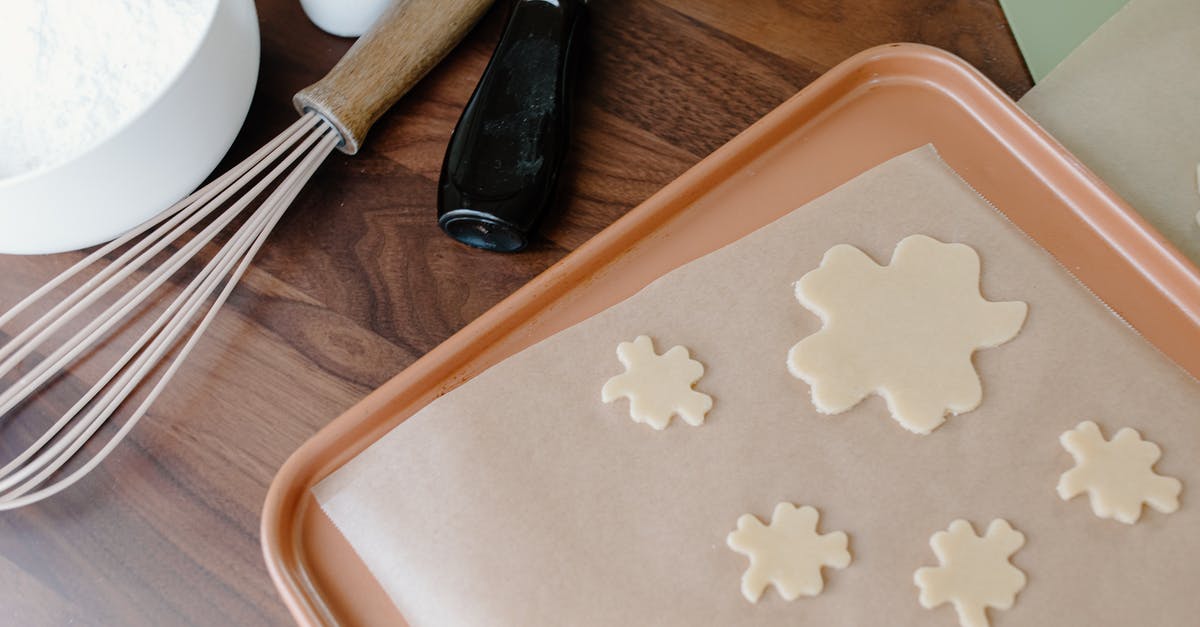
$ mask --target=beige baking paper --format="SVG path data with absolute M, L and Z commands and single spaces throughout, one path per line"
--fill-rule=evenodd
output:
M 1200 621 L 1200 496 L 1200 386 L 1112 315 L 1044 252 L 980 199 L 926 147 L 894 159 L 733 244 L 666 275 L 629 299 L 495 366 L 410 418 L 315 488 L 320 503 L 413 625 L 816 625 L 955 625 L 953 608 L 921 609 L 912 573 L 923 565 L 937 565 L 928 538 L 961 516 L 982 532 L 993 518 L 1006 517 L 1028 540 L 1012 561 L 1029 576 L 1013 610 L 993 613 L 995 626 L 1185 625 Z M 980 409 L 952 418 L 929 436 L 913 435 L 897 425 L 878 396 L 834 417 L 814 411 L 807 386 L 786 372 L 786 351 L 820 325 L 793 297 L 793 282 L 818 265 L 827 248 L 849 242 L 885 263 L 897 242 L 913 232 L 972 245 L 982 257 L 982 293 L 991 300 L 1024 300 L 1031 306 L 1024 328 L 1012 342 L 974 355 L 985 389 Z M 1110 434 L 1128 424 L 1163 447 L 1159 471 L 1183 480 L 1182 508 L 1171 516 L 1148 511 L 1135 527 L 1096 518 L 1085 499 L 1061 502 L 1054 486 L 1073 461 L 1058 443 L 1059 434 L 1086 419 L 1096 420 Z M 826 569 L 824 593 L 786 603 L 770 588 L 754 606 L 738 590 L 747 559 L 725 546 L 726 536 L 745 512 L 767 519 L 780 500 L 817 507 L 822 530 L 848 532 L 853 563 L 844 570 Z M 627 405 L 600 403 L 601 385 L 621 369 L 614 348 L 644 332 L 662 349 L 683 344 L 706 368 L 697 386 L 716 402 L 700 428 L 676 420 L 661 433 L 629 419 Z
M 1191 260 L 1200 265 L 1200 226 L 1197 222 L 1200 200 L 1197 188 L 1197 165 L 1200 160 L 1200 0 L 1133 0 L 1090 37 L 1018 103 L 1133 206 Z

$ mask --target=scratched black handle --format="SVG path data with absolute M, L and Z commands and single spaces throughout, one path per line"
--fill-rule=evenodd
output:
M 515 0 L 504 33 L 454 131 L 445 156 L 439 182 L 438 223 L 447 234 L 470 246 L 511 253 L 526 247 L 539 221 L 552 206 L 557 178 L 567 151 L 572 90 L 586 21 L 586 2 L 579 0 Z

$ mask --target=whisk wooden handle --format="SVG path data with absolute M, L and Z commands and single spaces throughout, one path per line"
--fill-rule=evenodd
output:
M 395 0 L 370 31 L 359 39 L 328 74 L 318 82 L 303 89 L 292 98 L 297 111 L 314 111 L 323 116 L 337 128 L 343 139 L 338 149 L 347 154 L 356 154 L 372 124 L 450 51 L 471 28 L 491 4 L 492 0 Z

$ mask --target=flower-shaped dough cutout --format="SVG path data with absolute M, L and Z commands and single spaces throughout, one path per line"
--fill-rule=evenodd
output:
M 1106 441 L 1099 427 L 1093 421 L 1084 421 L 1071 430 L 1065 432 L 1059 437 L 1062 447 L 1074 457 L 1075 467 L 1062 474 L 1056 489 L 1061 499 L 1069 500 L 1084 492 L 1088 494 L 1093 512 L 1099 518 L 1114 519 L 1130 525 L 1139 521 L 1144 503 L 1162 513 L 1172 513 L 1178 509 L 1182 483 L 1177 479 L 1157 474 L 1152 468 L 1161 456 L 1161 450 L 1155 443 L 1143 440 L 1137 431 L 1127 427 L 1118 431 L 1111 441 Z
M 770 525 L 765 525 L 752 514 L 741 515 L 737 522 L 737 529 L 727 535 L 727 544 L 733 550 L 749 557 L 751 563 L 741 579 L 741 591 L 747 600 L 756 603 L 768 585 L 773 585 L 784 600 L 793 601 L 800 595 L 814 596 L 822 592 L 824 583 L 821 569 L 826 566 L 842 569 L 851 563 L 847 535 L 841 531 L 824 534 L 818 532 L 819 513 L 811 506 L 798 507 L 782 501 L 775 507 Z
M 1011 608 L 1019 591 L 1025 586 L 1026 578 L 1023 572 L 1011 564 L 1009 558 L 1024 545 L 1024 534 L 1014 530 L 1006 520 L 996 518 L 990 524 L 984 537 L 978 537 L 969 521 L 958 519 L 950 524 L 947 531 L 939 531 L 931 537 L 930 544 L 940 565 L 936 567 L 922 567 L 914 573 L 914 582 L 920 589 L 919 601 L 923 608 L 932 609 L 948 602 L 954 605 L 961 627 L 987 627 L 989 623 L 986 611 L 988 607 L 1005 610 Z
M 980 296 L 980 260 L 974 249 L 962 244 L 947 244 L 923 235 L 911 235 L 897 244 L 889 266 L 879 266 L 855 246 L 839 245 L 827 250 L 819 267 L 805 274 L 794 286 L 799 303 L 819 316 L 824 327 L 792 347 L 787 359 L 790 373 L 811 385 L 812 402 L 820 412 L 830 414 L 846 411 L 874 392 L 883 396 L 894 419 L 911 432 L 925 435 L 944 422 L 946 413 L 959 414 L 975 409 L 982 401 L 982 387 L 971 357 L 977 349 L 997 346 L 1015 337 L 1024 323 L 1028 306 L 1023 302 L 991 302 Z
M 643 422 L 658 430 L 664 429 L 670 422 L 672 415 L 678 414 L 684 421 L 693 426 L 700 426 L 713 403 L 712 397 L 691 388 L 703 376 L 704 368 L 701 363 L 690 358 L 688 349 L 677 345 L 660 356 L 655 353 L 652 340 L 643 334 L 631 342 L 621 342 L 617 349 L 617 354 L 626 371 L 609 379 L 602 388 L 602 401 L 608 403 L 622 397 L 630 400 L 630 414 L 635 422 Z

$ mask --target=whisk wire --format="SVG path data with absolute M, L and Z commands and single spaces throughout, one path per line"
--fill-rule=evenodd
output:
M 61 328 L 140 268 L 174 241 L 178 241 L 188 230 L 222 204 L 289 148 L 296 138 L 310 129 L 303 128 L 284 135 L 289 135 L 262 160 L 248 165 L 247 171 L 214 197 L 203 193 L 192 206 L 180 211 L 140 244 L 151 245 L 139 253 L 140 246 L 128 251 L 54 307 L 0 349 L 0 357 L 7 357 L 0 364 L 0 376 L 4 376 Z M 288 155 L 280 166 L 264 178 L 218 220 L 197 234 L 192 241 L 202 240 L 201 245 L 210 240 L 276 178 L 291 162 Z M 87 327 L 93 330 L 114 315 L 120 320 L 126 312 L 120 308 L 130 302 L 140 303 L 144 298 L 137 298 L 151 278 L 147 277 L 137 288 L 128 292 Z M 163 280 L 184 264 L 192 255 L 179 251 L 160 267 L 169 269 Z M 6 404 L 6 395 L 0 393 L 0 415 L 12 408 Z M 29 372 L 17 384 L 18 389 L 37 375 Z M 310 118 L 307 127 L 320 123 L 319 118 Z M 78 340 L 77 335 L 68 345 Z
M 312 130 L 295 150 L 285 155 L 281 162 L 242 197 L 131 289 L 22 377 L 8 390 L 0 394 L 0 414 L 7 412 L 23 398 L 34 392 L 126 317 L 152 294 L 238 215 L 315 141 L 320 131 L 319 127 Z M 213 212 L 221 204 L 215 199 L 178 226 L 167 236 L 98 287 L 90 289 L 84 284 L 75 293 L 84 292 L 72 308 L 48 324 L 33 338 L 25 339 L 19 334 L 9 345 L 25 342 L 0 365 L 0 376 L 4 376 L 68 322 L 84 311 L 158 252 L 181 237 L 186 230 Z M 259 164 L 243 177 L 250 177 L 268 165 L 270 161 Z
M 195 209 L 207 202 L 221 190 L 229 187 L 231 182 L 265 157 L 297 132 L 314 124 L 315 114 L 309 113 L 299 119 L 283 132 L 233 168 L 160 213 L 154 216 L 120 237 L 102 246 L 51 279 L 0 316 L 0 327 L 10 322 L 23 311 L 53 291 L 80 272 L 164 221 L 172 222 L 169 227 L 162 227 L 153 234 L 134 243 L 129 250 L 62 301 L 53 309 L 42 316 L 43 319 L 53 319 L 52 312 L 58 312 L 73 302 L 71 298 L 83 294 L 122 266 L 123 262 L 159 239 L 165 228 L 170 228 L 189 213 L 187 209 Z M 0 358 L 4 357 L 9 346 L 0 347 Z
M 174 241 L 282 155 L 282 159 L 264 178 L 115 304 L 73 336 L 1 396 L 0 415 L 11 410 L 91 347 L 197 253 L 285 171 L 296 164 L 236 232 L 122 356 L 51 428 L 0 470 L 0 510 L 11 509 L 44 499 L 70 486 L 95 469 L 140 420 L 211 323 L 271 231 L 307 181 L 341 139 L 329 123 L 310 113 L 230 172 L 149 222 L 122 242 L 154 228 L 148 239 L 160 238 L 153 245 L 141 246 L 133 262 L 135 270 L 164 248 L 158 243 Z M 135 411 L 91 458 L 65 477 L 43 487 L 45 482 L 71 460 L 161 362 L 225 278 L 224 287 Z M 39 345 L 62 324 L 50 322 L 10 355 L 0 367 L 1 375 L 31 352 L 24 347 L 33 342 Z M 78 291 L 109 289 L 129 274 L 124 268 L 102 279 L 86 282 Z M 65 315 L 76 316 L 99 298 L 88 292 L 75 299 Z M 88 265 L 80 262 L 55 279 L 55 288 Z M 111 244 L 85 258 L 90 264 L 120 246 Z M 13 309 L 23 309 L 54 288 L 43 288 Z M 75 417 L 103 391 L 103 396 L 76 422 Z M 9 321 L 16 315 L 10 311 L 0 321 Z M 130 259 L 128 251 L 118 259 Z
M 213 271 L 226 259 L 245 248 L 242 244 L 263 220 L 263 210 L 272 201 L 268 200 L 201 271 L 181 292 L 153 323 L 97 382 L 53 425 L 40 438 L 14 459 L 0 469 L 0 478 L 4 477 L 38 451 L 69 423 L 71 419 L 99 393 L 152 338 L 157 338 L 149 350 L 153 350 L 159 345 L 162 335 L 157 335 L 159 330 L 170 321 L 166 334 L 191 316 L 185 315 L 176 317 L 175 312 L 187 303 L 192 303 L 192 293 L 202 291 L 200 301 L 212 291 L 203 292 L 203 289 L 221 277 Z M 88 415 L 68 433 L 63 441 L 75 441 L 82 429 L 101 413 L 100 422 L 106 420 L 111 411 L 104 409 L 111 406 L 113 410 L 129 393 L 118 394 L 132 378 L 128 371 Z M 0 483 L 0 493 L 36 470 L 38 464 L 30 464 L 15 475 Z M 73 356 L 69 353 L 54 362 L 49 358 L 43 363 L 51 368 L 57 367 L 64 368 Z M 77 347 L 87 347 L 105 329 L 98 329 L 78 343 Z M 299 151 L 303 151 L 318 137 L 314 133 L 310 140 L 300 145 Z M 53 455 L 62 450 L 63 445 L 56 445 L 46 455 Z M 32 393 L 33 385 L 23 390 L 24 394 Z M 144 363 L 145 354 L 134 367 Z M 55 370 L 48 370 L 47 377 L 54 374 Z M 155 271 L 165 273 L 165 267 Z

